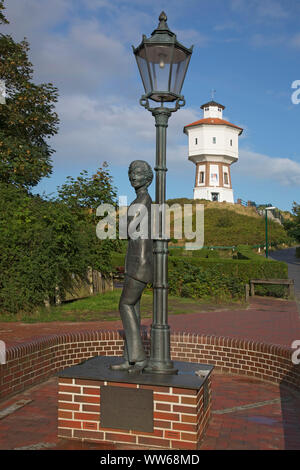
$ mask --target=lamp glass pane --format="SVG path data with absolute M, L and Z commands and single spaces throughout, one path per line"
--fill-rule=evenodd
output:
M 151 92 L 151 83 L 148 68 L 147 62 L 145 58 L 145 54 L 142 55 L 136 55 L 137 62 L 144 87 L 145 91 L 146 94 L 150 92 Z
M 173 49 L 173 45 L 166 46 L 156 45 L 146 45 L 146 53 L 147 59 L 149 63 L 152 81 L 153 87 L 153 91 L 169 92 L 169 87 L 170 69 L 172 58 Z
M 190 57 L 190 55 L 186 55 L 182 52 L 180 50 L 181 54 L 174 54 L 174 61 L 172 70 L 172 74 L 170 91 L 178 95 L 180 95 L 187 68 L 189 63 Z M 180 60 L 175 61 L 177 60 L 176 59 L 182 59 Z

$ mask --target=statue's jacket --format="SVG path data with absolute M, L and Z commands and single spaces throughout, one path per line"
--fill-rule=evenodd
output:
M 125 262 L 125 274 L 137 280 L 147 283 L 153 283 L 153 241 L 151 238 L 151 208 L 152 200 L 147 191 L 144 191 L 132 202 L 128 210 L 128 221 L 127 225 L 128 241 L 128 247 Z M 141 221 L 144 221 L 144 217 L 147 217 L 148 223 L 147 225 L 141 223 L 137 227 L 137 233 L 139 230 L 139 226 L 147 227 L 146 238 L 139 237 L 133 240 L 130 236 L 129 226 L 138 215 Z M 135 205 L 137 209 L 134 215 L 132 215 L 133 205 Z M 141 205 L 143 208 L 142 212 L 137 208 Z

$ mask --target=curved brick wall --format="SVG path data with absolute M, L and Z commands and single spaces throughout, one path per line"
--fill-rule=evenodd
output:
M 42 337 L 35 341 L 8 348 L 7 353 L 6 364 L 0 366 L 0 400 L 19 392 L 52 376 L 58 371 L 96 355 L 121 355 L 123 350 L 123 339 L 118 331 L 87 331 Z M 182 333 L 171 334 L 171 355 L 173 360 L 200 362 L 215 365 L 216 369 L 224 373 L 239 374 L 278 384 L 283 384 L 300 390 L 300 366 L 292 364 L 291 357 L 293 352 L 290 348 L 246 340 Z M 143 332 L 145 347 L 149 351 L 150 342 L 146 332 Z

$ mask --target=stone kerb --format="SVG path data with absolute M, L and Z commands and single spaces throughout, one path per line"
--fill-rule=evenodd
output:
M 110 356 L 121 356 L 123 349 L 123 332 L 115 331 L 94 330 L 41 337 L 36 340 L 8 348 L 6 357 L 7 363 L 0 365 L 0 400 L 20 392 L 31 386 L 44 381 L 65 368 L 79 363 L 93 356 L 103 355 Z M 215 370 L 225 373 L 254 377 L 258 379 L 276 384 L 283 384 L 300 390 L 300 365 L 294 365 L 291 359 L 293 350 L 287 347 L 240 339 L 184 333 L 172 333 L 171 338 L 171 356 L 173 360 L 210 364 L 215 366 Z M 146 350 L 149 351 L 150 341 L 147 331 L 143 331 L 143 338 Z

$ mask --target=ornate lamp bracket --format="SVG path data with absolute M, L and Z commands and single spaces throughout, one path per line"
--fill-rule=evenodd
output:
M 151 108 L 149 104 L 149 100 L 146 95 L 143 95 L 140 100 L 139 102 L 141 106 L 142 106 L 146 109 L 154 114 L 154 115 L 163 111 L 158 111 L 163 109 L 168 111 L 168 113 L 170 113 L 175 112 L 186 104 L 184 97 L 185 96 L 180 96 L 176 99 L 175 106 L 174 108 L 168 108 L 163 106 L 163 102 L 162 102 L 160 107 L 152 108 Z

